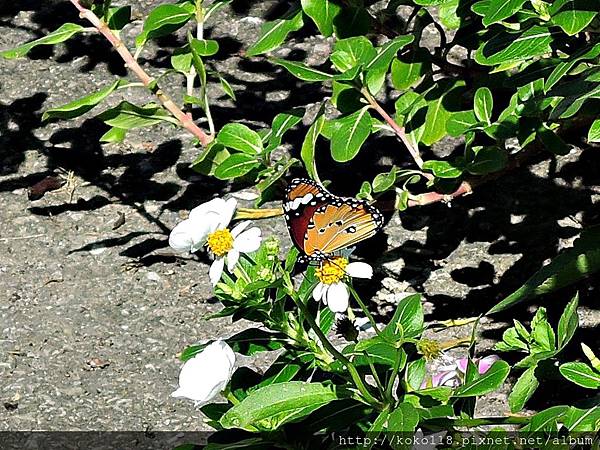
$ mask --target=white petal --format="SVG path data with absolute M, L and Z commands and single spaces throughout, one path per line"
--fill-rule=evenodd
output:
M 169 238 L 169 244 L 175 251 L 182 252 L 193 252 L 198 250 L 203 245 L 210 230 L 206 222 L 199 222 L 188 219 L 179 223 L 171 232 Z
M 341 282 L 331 284 L 326 294 L 327 304 L 333 312 L 338 312 L 342 313 L 347 311 L 349 304 L 349 292 L 347 286 Z
M 231 231 L 232 236 L 235 238 L 240 234 L 250 225 L 251 221 L 247 220 L 241 222 L 234 227 Z
M 227 267 L 230 272 L 233 271 L 234 268 L 238 261 L 240 256 L 240 252 L 235 249 L 231 249 L 227 254 Z
M 327 291 L 327 287 L 328 286 L 323 283 L 318 283 L 313 290 L 312 295 L 314 300 L 316 301 L 320 301 L 323 296 L 323 294 Z
M 219 340 L 209 345 L 200 353 L 196 355 L 185 363 L 180 371 L 179 380 L 179 387 L 176 391 L 172 393 L 172 397 L 183 397 L 193 400 L 198 404 L 204 404 L 212 400 L 219 392 L 223 390 L 229 381 L 233 372 L 235 361 L 235 355 L 226 342 Z
M 223 207 L 220 211 L 220 221 L 219 228 L 227 228 L 232 219 L 236 209 L 237 205 L 237 200 L 234 198 L 229 198 L 225 203 Z
M 196 207 L 190 211 L 190 219 L 201 218 L 207 214 L 212 213 L 220 214 L 224 207 L 226 203 L 224 199 L 220 198 L 215 198 Z
M 209 276 L 212 286 L 216 286 L 222 275 L 225 261 L 223 257 L 217 257 L 213 262 L 210 267 L 209 272 Z
M 233 247 L 237 250 L 244 253 L 251 252 L 256 250 L 260 247 L 261 241 L 261 231 L 257 226 L 243 232 L 234 240 Z
M 373 271 L 372 267 L 368 264 L 364 262 L 353 262 L 346 265 L 345 272 L 350 276 L 356 278 L 366 278 L 370 279 L 373 275 Z

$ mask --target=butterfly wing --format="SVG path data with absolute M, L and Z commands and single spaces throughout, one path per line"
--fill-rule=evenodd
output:
M 306 179 L 293 179 L 289 186 L 283 206 L 289 231 L 293 241 L 297 248 L 310 258 L 315 259 L 355 244 L 372 236 L 382 228 L 383 218 L 379 211 L 365 202 L 356 199 L 335 196 L 326 191 L 314 181 Z
M 330 195 L 314 181 L 307 179 L 299 178 L 293 180 L 288 187 L 286 193 L 286 197 L 283 203 L 283 207 L 289 232 L 293 242 L 302 253 L 306 253 L 304 245 L 308 227 L 313 215 L 318 208 L 326 204 L 326 198 Z
M 307 228 L 305 243 L 305 254 L 310 255 L 317 251 L 326 254 L 330 254 L 341 249 L 351 246 L 376 234 L 383 225 L 383 218 L 379 211 L 365 202 L 350 198 L 335 197 L 328 203 L 317 208 Z

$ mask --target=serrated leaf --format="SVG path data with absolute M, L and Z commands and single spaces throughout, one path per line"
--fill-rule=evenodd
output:
M 229 148 L 241 151 L 250 155 L 256 155 L 262 153 L 264 149 L 262 140 L 258 133 L 252 130 L 243 124 L 235 123 L 228 123 L 219 132 L 216 139 L 220 143 L 226 147 Z
M 350 115 L 335 121 L 336 130 L 331 139 L 331 153 L 334 160 L 338 162 L 346 162 L 353 159 L 371 133 L 372 127 L 371 117 L 368 111 L 368 107 L 365 107 L 360 110 Z
M 300 10 L 295 12 L 288 18 L 278 19 L 274 21 L 267 22 L 262 26 L 260 35 L 257 41 L 246 52 L 247 56 L 256 56 L 273 50 L 281 45 L 285 40 L 289 33 L 299 30 L 303 25 L 302 11 Z
M 32 48 L 41 45 L 52 45 L 66 41 L 74 35 L 84 30 L 84 27 L 77 24 L 69 23 L 65 23 L 57 29 L 49 34 L 43 37 L 19 46 L 13 49 L 7 50 L 0 52 L 0 56 L 1 56 L 7 59 L 13 59 L 25 56 Z
M 185 25 L 194 15 L 195 7 L 187 2 L 182 4 L 164 4 L 160 5 L 151 11 L 146 19 L 141 33 L 136 39 L 136 47 L 142 47 L 149 39 L 167 35 L 172 33 Z
M 230 156 L 217 167 L 214 173 L 215 177 L 222 180 L 233 179 L 245 175 L 253 169 L 259 166 L 259 162 L 257 161 L 255 156 L 244 153 L 235 153 Z
M 50 119 L 71 119 L 84 114 L 92 109 L 101 102 L 117 88 L 126 84 L 125 80 L 116 80 L 114 83 L 96 92 L 61 106 L 49 109 L 45 111 L 42 117 L 43 121 Z
M 311 383 L 299 381 L 292 381 L 269 385 L 252 392 L 246 398 L 226 412 L 219 421 L 224 428 L 238 428 L 249 431 L 263 431 L 274 430 L 284 424 L 304 417 L 330 402 L 338 398 L 331 386 L 326 386 L 320 383 Z
M 335 18 L 341 10 L 341 6 L 329 0 L 302 0 L 301 2 L 303 11 L 312 19 L 323 36 L 328 37 L 332 35 L 334 30 L 333 24 Z

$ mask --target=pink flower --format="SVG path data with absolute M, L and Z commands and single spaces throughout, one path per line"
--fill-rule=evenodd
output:
M 468 358 L 463 358 L 455 359 L 444 354 L 442 358 L 447 364 L 438 368 L 434 373 L 423 381 L 421 388 L 446 386 L 449 387 L 457 387 L 463 384 L 467 368 Z M 479 375 L 485 374 L 496 361 L 500 359 L 497 355 L 492 355 L 479 359 L 477 358 L 472 361 L 477 364 Z

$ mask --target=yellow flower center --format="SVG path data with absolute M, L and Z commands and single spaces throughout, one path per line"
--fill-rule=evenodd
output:
M 233 247 L 234 239 L 229 229 L 220 229 L 208 235 L 207 241 L 207 245 L 210 250 L 217 256 L 221 257 L 227 254 Z
M 418 352 L 424 355 L 427 360 L 432 360 L 437 358 L 441 356 L 442 350 L 438 342 L 433 340 L 427 339 L 422 339 L 416 344 Z
M 333 284 L 342 280 L 346 274 L 345 269 L 348 264 L 348 260 L 343 257 L 333 257 L 333 258 L 323 261 L 319 267 L 315 271 L 316 276 L 319 281 L 324 284 Z

